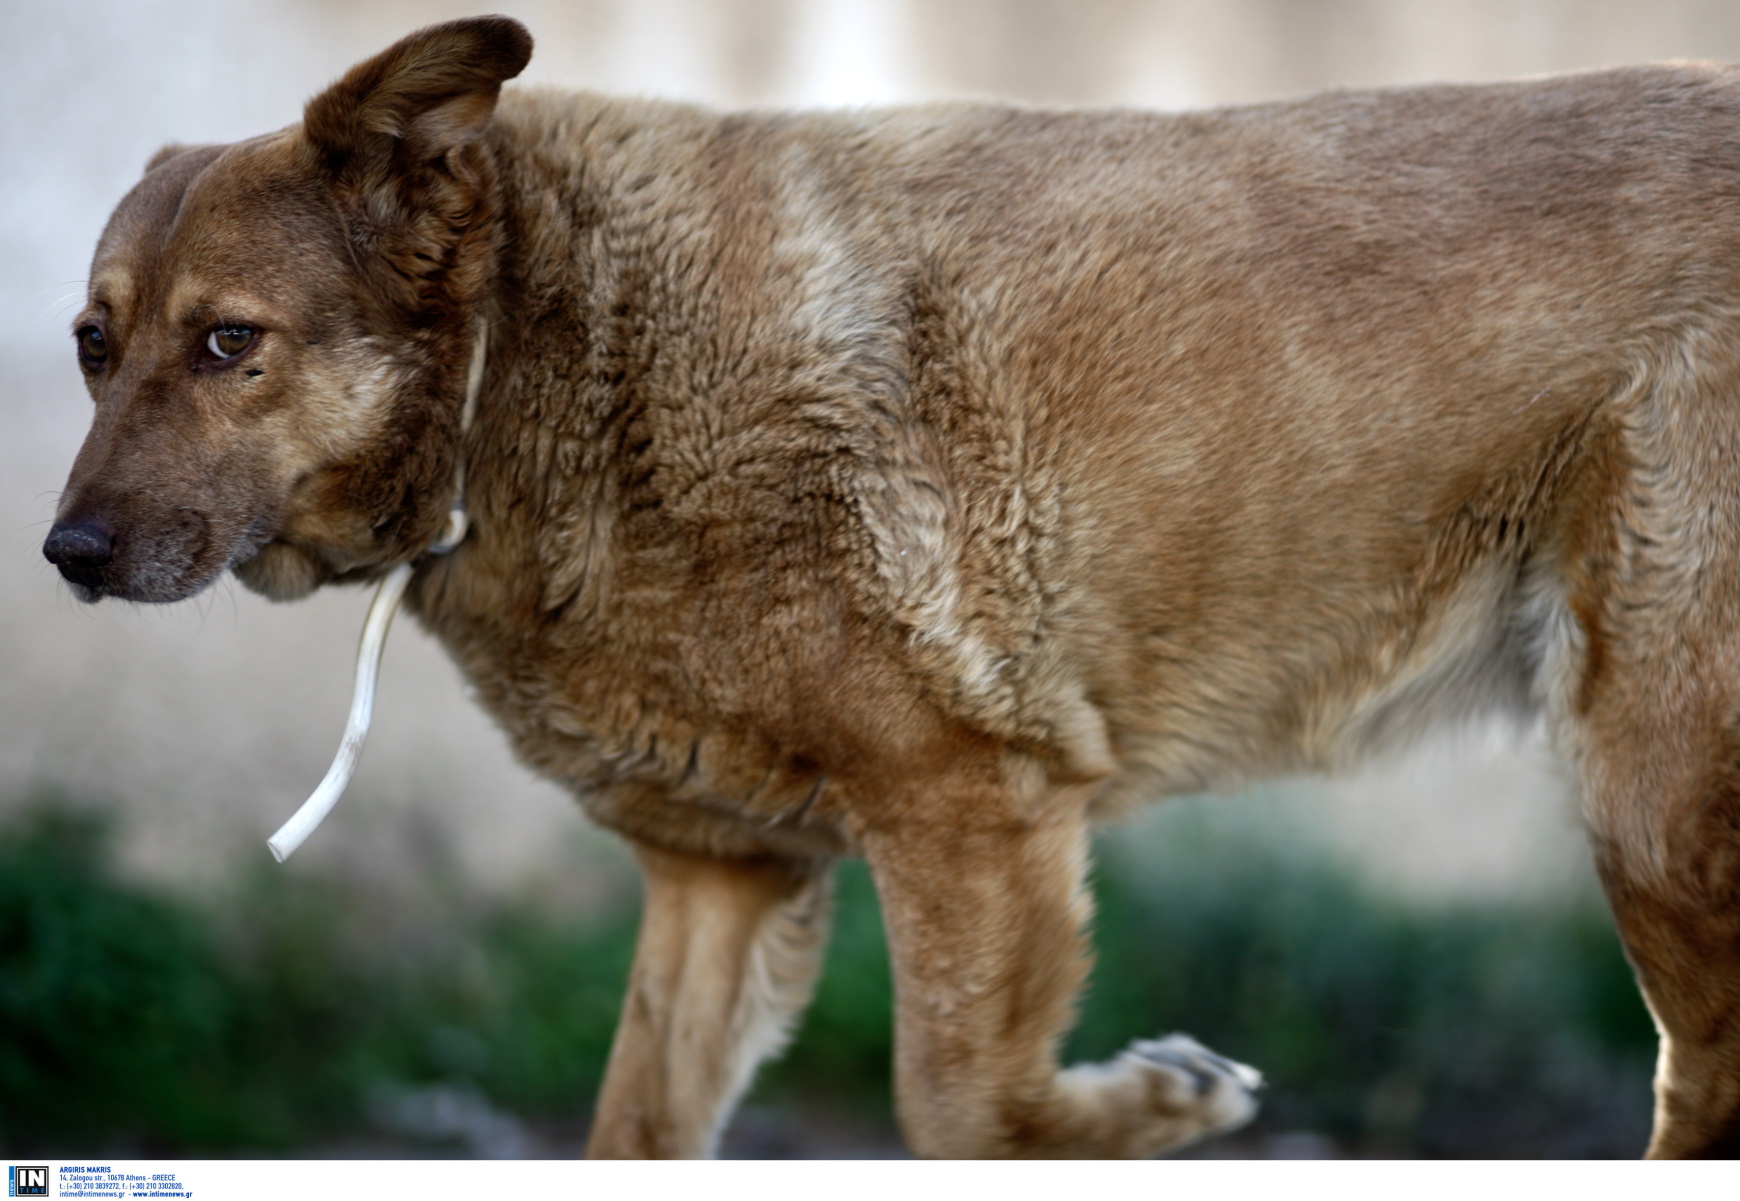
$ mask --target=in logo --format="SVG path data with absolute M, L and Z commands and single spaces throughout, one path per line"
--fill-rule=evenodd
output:
M 9 1196 L 16 1197 L 49 1196 L 49 1170 L 47 1166 L 9 1166 Z

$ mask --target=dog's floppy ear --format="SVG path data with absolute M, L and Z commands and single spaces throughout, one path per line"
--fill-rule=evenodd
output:
M 492 209 L 488 199 L 489 164 L 479 140 L 494 111 L 502 82 L 519 74 L 529 60 L 533 41 L 523 26 L 510 18 L 495 16 L 464 19 L 420 30 L 358 66 L 306 105 L 302 134 L 316 166 L 332 184 L 353 247 L 383 309 L 420 327 L 439 314 L 455 315 L 458 300 L 474 293 L 484 261 L 469 250 L 487 240 Z
M 517 76 L 529 61 L 533 43 L 529 32 L 517 21 L 498 15 L 463 19 L 422 29 L 355 67 L 305 106 L 303 134 L 336 175 L 374 173 L 396 163 L 402 169 L 429 165 L 472 142 L 490 121 L 502 82 Z

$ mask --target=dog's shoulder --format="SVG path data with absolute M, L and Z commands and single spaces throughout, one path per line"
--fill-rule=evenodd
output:
M 509 229 L 501 274 L 513 316 L 491 339 L 499 389 L 485 400 L 483 422 L 494 446 L 475 467 L 476 509 L 487 528 L 523 512 L 548 515 L 519 551 L 536 569 L 492 571 L 495 586 L 534 587 L 542 621 L 586 620 L 609 649 L 614 679 L 654 697 L 659 663 L 708 664 L 688 680 L 728 681 L 735 698 L 708 698 L 765 716 L 796 694 L 922 688 L 929 708 L 994 733 L 1045 733 L 1063 724 L 1048 704 L 1045 718 L 1023 717 L 1024 648 L 1034 644 L 1042 590 L 1026 550 L 984 527 L 1025 518 L 1008 507 L 1027 495 L 1010 443 L 1006 398 L 969 388 L 952 365 L 996 351 L 990 324 L 975 333 L 957 319 L 973 307 L 954 264 L 970 239 L 915 237 L 910 217 L 959 189 L 968 169 L 949 157 L 1010 150 L 989 128 L 1052 119 L 983 105 L 814 114 L 722 113 L 687 105 L 530 89 L 505 94 L 494 137 Z M 1073 755 L 1078 771 L 1102 770 L 1103 734 Z M 848 672 L 835 648 L 850 643 L 860 665 Z M 873 703 L 912 709 L 906 694 Z

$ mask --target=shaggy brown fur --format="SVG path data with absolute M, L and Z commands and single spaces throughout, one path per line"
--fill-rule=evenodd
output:
M 97 414 L 46 548 L 83 596 L 168 601 L 195 594 L 226 569 L 278 599 L 418 560 L 409 604 L 464 668 L 522 756 L 638 847 L 649 879 L 643 939 L 591 1146 L 597 1155 L 704 1153 L 752 1070 L 808 999 L 822 938 L 827 861 L 865 854 L 886 912 L 898 994 L 897 1097 L 912 1147 L 927 1154 L 1151 1154 L 1248 1118 L 1254 1076 L 1183 1039 L 1138 1044 L 1112 1063 L 1060 1071 L 1056 1057 L 1084 971 L 1086 830 L 1140 798 L 1343 764 L 1434 721 L 1493 711 L 1545 715 L 1580 776 L 1604 879 L 1662 1038 L 1653 1155 L 1740 1152 L 1740 74 L 1710 66 L 1648 67 L 1502 86 L 1350 94 L 1179 117 L 952 105 L 877 112 L 742 115 L 547 91 L 496 94 L 531 53 L 523 28 L 495 17 L 415 33 L 311 101 L 303 124 L 232 146 L 167 151 L 118 209 L 98 248 L 78 337 Z M 427 557 L 464 463 L 473 530 L 453 554 Z M 461 399 L 479 325 L 489 344 L 476 422 L 463 429 Z

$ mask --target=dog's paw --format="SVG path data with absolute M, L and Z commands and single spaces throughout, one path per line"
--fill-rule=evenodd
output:
M 1159 1040 L 1137 1040 L 1119 1058 L 1148 1072 L 1150 1094 L 1160 1109 L 1168 1109 L 1201 1125 L 1199 1132 L 1188 1135 L 1186 1141 L 1235 1129 L 1248 1123 L 1258 1111 L 1256 1092 L 1264 1086 L 1261 1074 L 1255 1069 L 1219 1056 L 1188 1036 L 1175 1033 Z
M 1058 1075 L 1058 1098 L 1064 1101 L 1071 1119 L 1060 1125 L 1050 1153 L 1100 1157 L 1146 1157 L 1167 1152 L 1244 1125 L 1257 1113 L 1256 1091 L 1263 1086 L 1258 1071 L 1215 1054 L 1187 1036 L 1176 1034 L 1158 1040 L 1139 1040 L 1111 1061 L 1074 1067 Z
M 1262 1087 L 1262 1076 L 1254 1069 L 1219 1056 L 1184 1034 L 1173 1034 L 1161 1039 L 1137 1041 L 1105 1067 L 1141 1098 L 1129 1119 L 1127 1152 L 1148 1156 L 1175 1150 L 1205 1138 L 1246 1125 L 1259 1109 L 1255 1093 Z

